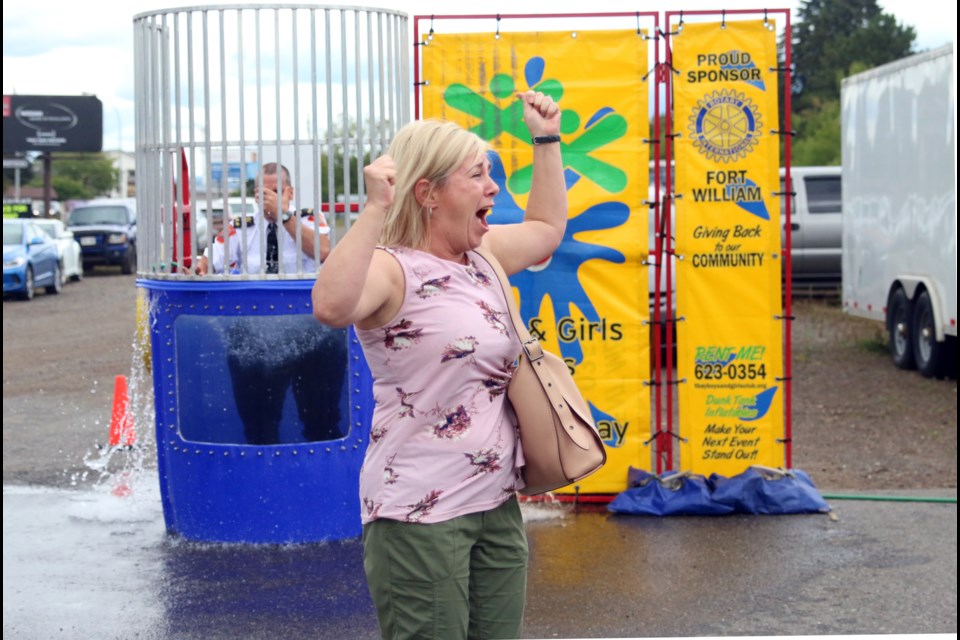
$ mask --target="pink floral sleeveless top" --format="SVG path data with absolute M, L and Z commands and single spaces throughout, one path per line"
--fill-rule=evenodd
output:
M 485 260 L 471 252 L 464 266 L 415 249 L 385 248 L 401 265 L 405 279 L 403 304 L 396 316 L 379 329 L 356 330 L 374 379 L 375 406 L 370 439 L 360 477 L 362 520 L 365 524 L 379 518 L 421 523 L 441 522 L 458 516 L 492 509 L 508 499 L 523 484 L 519 477 L 517 431 L 504 399 L 520 347 L 497 276 Z

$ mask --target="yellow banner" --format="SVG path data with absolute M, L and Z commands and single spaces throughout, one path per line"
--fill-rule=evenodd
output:
M 677 314 L 685 319 L 678 324 L 678 378 L 684 381 L 679 388 L 681 469 L 703 474 L 737 475 L 751 465 L 783 466 L 783 364 L 781 306 L 780 218 L 778 192 L 779 136 L 770 131 L 779 128 L 777 62 L 775 29 L 772 21 L 728 21 L 723 28 L 720 23 L 687 23 L 673 41 L 673 65 L 680 73 L 674 80 L 674 104 L 676 173 L 676 251 L 682 258 L 677 260 Z
M 457 121 L 491 143 L 494 149 L 493 173 L 501 188 L 490 221 L 494 223 L 519 222 L 530 190 L 532 147 L 514 92 L 535 89 L 553 97 L 562 108 L 561 133 L 570 215 L 563 243 L 549 260 L 511 278 L 520 298 L 520 311 L 532 334 L 565 359 L 589 404 L 608 448 L 608 465 L 578 486 L 581 493 L 616 493 L 625 489 L 628 466 L 651 469 L 651 450 L 643 444 L 650 436 L 650 390 L 643 383 L 649 379 L 648 268 L 643 266 L 648 246 L 648 208 L 641 203 L 648 195 L 648 131 L 647 42 L 635 30 L 524 33 L 436 34 L 422 50 L 422 101 L 424 117 Z

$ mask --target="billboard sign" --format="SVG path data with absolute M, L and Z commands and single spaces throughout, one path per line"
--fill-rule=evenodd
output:
M 102 102 L 94 96 L 63 96 L 3 95 L 3 153 L 33 151 L 62 151 L 97 152 L 102 150 Z

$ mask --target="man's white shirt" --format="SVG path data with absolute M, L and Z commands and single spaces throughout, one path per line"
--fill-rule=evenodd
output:
M 268 223 L 260 212 L 256 212 L 253 225 L 238 228 L 228 224 L 229 234 L 220 232 L 212 244 L 211 261 L 211 273 L 252 274 L 261 274 L 262 252 L 266 250 L 266 236 Z M 296 240 L 278 220 L 276 230 L 278 242 L 280 274 L 298 274 L 298 257 L 300 273 L 312 277 L 316 274 L 316 262 L 312 256 L 304 255 Z M 317 225 L 320 235 L 329 235 L 329 228 L 322 213 L 317 213 Z M 304 229 L 314 230 L 314 216 L 298 217 Z M 243 263 L 243 246 L 246 246 L 246 270 Z M 229 260 L 225 269 L 224 258 L 228 250 Z

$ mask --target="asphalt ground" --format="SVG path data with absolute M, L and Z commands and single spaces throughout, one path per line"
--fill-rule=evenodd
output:
M 686 517 L 660 518 L 610 515 L 602 510 L 523 505 L 531 551 L 524 638 L 587 638 L 957 633 L 957 504 L 835 500 L 833 515 Z M 149 470 L 125 481 L 123 493 L 106 484 L 92 491 L 21 487 L 4 487 L 3 638 L 132 638 L 155 639 L 279 638 L 362 639 L 378 637 L 374 612 L 365 585 L 358 540 L 292 546 L 197 544 L 171 537 L 165 532 L 154 475 Z
M 94 445 L 106 441 L 113 375 L 137 368 L 131 344 L 135 291 L 133 278 L 98 271 L 56 296 L 39 295 L 32 303 L 4 303 L 4 638 L 376 638 L 376 622 L 364 582 L 358 541 L 288 546 L 215 545 L 186 542 L 165 533 L 152 454 L 147 446 L 132 465 L 119 454 L 107 459 Z M 833 515 L 645 518 L 613 515 L 597 509 L 524 505 L 531 551 L 525 638 L 557 638 L 957 633 L 956 504 L 865 500 L 831 500 Z M 829 493 L 956 497 L 956 382 L 920 380 L 913 374 L 888 370 L 882 356 L 852 348 L 842 352 L 847 378 L 840 384 L 819 378 L 816 402 L 799 403 L 797 445 L 805 467 L 828 479 Z M 888 433 L 917 429 L 912 441 L 930 444 L 905 449 L 889 436 L 879 439 L 891 452 L 871 444 L 832 440 L 830 450 L 848 470 L 838 475 L 839 461 L 827 458 L 817 445 L 857 426 L 861 416 Z M 831 310 L 817 311 L 831 319 L 800 325 L 798 341 L 812 337 L 798 354 L 798 368 L 818 367 L 824 352 L 837 353 Z M 862 395 L 870 402 L 868 411 L 848 402 Z M 898 386 L 908 397 L 894 402 Z

